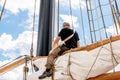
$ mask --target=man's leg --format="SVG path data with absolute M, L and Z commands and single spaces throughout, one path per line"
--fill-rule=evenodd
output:
M 46 66 L 46 70 L 39 78 L 39 79 L 43 79 L 43 78 L 51 76 L 53 72 L 52 73 L 52 69 L 55 58 L 59 57 L 64 51 L 68 50 L 70 49 L 64 46 L 61 47 L 58 47 L 53 50 L 49 53 L 49 55 L 47 59 L 47 62 L 45 66 Z
M 54 50 L 50 51 L 49 56 L 48 54 L 47 62 L 45 66 L 46 66 L 46 70 L 39 78 L 39 79 L 43 79 L 43 78 L 51 76 L 53 72 L 52 73 L 52 68 L 54 60 L 54 59 L 58 57 L 60 55 L 58 55 L 61 50 L 61 48 L 59 47 L 55 48 Z

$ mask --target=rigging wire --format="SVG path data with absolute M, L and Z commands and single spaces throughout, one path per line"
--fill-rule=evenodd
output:
M 70 12 L 71 17 L 71 21 L 72 29 L 74 29 L 72 16 L 72 11 L 71 0 L 69 0 Z
M 79 5 L 81 18 L 82 26 L 84 39 L 84 44 L 86 45 L 85 32 L 83 20 L 83 16 L 81 7 L 81 3 L 80 0 L 79 1 Z
M 108 39 L 107 30 L 106 32 L 106 27 L 103 15 L 103 12 L 101 6 L 100 0 L 98 0 L 98 2 L 100 9 L 101 16 L 104 28 L 105 32 L 106 39 L 107 37 Z
M 116 22 L 118 26 L 118 31 L 119 33 L 120 26 L 119 22 L 120 22 L 118 17 L 116 13 L 114 14 L 116 21 Z M 115 8 L 116 7 L 112 6 L 113 10 L 113 12 L 115 12 Z
M 112 5 L 113 6 L 111 2 L 111 0 L 109 0 L 110 6 L 111 11 L 113 20 L 113 26 L 115 23 L 115 30 L 116 28 L 115 32 L 118 34 L 117 26 L 114 15 L 113 9 Z
M 33 47 L 34 37 L 34 33 L 35 23 L 35 19 L 36 15 L 35 17 L 36 13 L 36 2 L 38 1 L 35 0 L 34 4 L 34 8 L 33 19 L 33 23 L 32 27 L 33 25 L 32 32 L 32 36 L 31 47 L 30 52 L 30 56 L 33 57 Z
M 88 0 L 86 0 L 86 4 L 87 12 L 88 20 L 90 32 L 91 41 L 93 44 L 93 40 L 91 30 L 92 30 L 91 27 L 90 20 L 90 16 L 88 6 Z
M 96 35 L 94 23 L 93 18 L 94 20 L 93 16 L 93 12 L 91 11 L 90 11 L 92 20 L 91 23 L 92 21 L 93 31 L 95 43 L 97 40 L 96 39 Z M 92 9 L 91 2 L 92 1 L 88 1 L 90 8 L 90 10 Z
M 110 6 L 112 7 L 113 16 L 116 29 L 117 36 L 119 33 L 119 27 L 118 29 L 119 24 L 119 20 L 116 14 L 114 14 L 115 10 L 115 9 L 114 5 Z
M 59 33 L 59 19 L 60 7 L 60 0 L 58 0 L 58 9 L 57 20 L 57 33 Z
M 35 19 L 36 15 L 35 17 L 36 13 L 36 6 L 37 0 L 35 0 L 34 5 L 34 9 L 33 18 L 33 22 L 32 35 L 32 39 L 31 43 L 30 56 L 33 57 L 34 57 L 33 54 L 33 47 L 34 37 L 34 33 L 35 23 Z M 32 61 L 33 61 L 31 57 L 31 61 L 32 70 L 33 73 L 33 65 L 32 67 L 33 62 Z
M 56 7 L 54 6 L 56 6 L 55 2 L 57 1 L 55 0 L 54 1 L 53 8 L 53 12 L 52 17 L 53 15 L 52 24 L 52 41 L 54 41 L 54 39 L 55 33 L 54 35 L 55 31 L 55 27 L 54 29 L 55 23 L 55 18 L 56 12 L 55 14 Z
M 115 1 L 115 5 L 117 10 L 117 12 L 119 16 L 120 17 L 118 5 L 116 0 L 113 1 Z
M 102 36 L 100 26 L 98 15 L 98 10 L 96 9 L 96 13 L 98 26 L 100 36 L 100 40 L 102 40 Z M 96 0 L 94 0 L 95 6 L 96 7 Z
M 0 14 L 0 21 L 1 21 L 3 13 L 5 8 L 6 2 L 8 0 L 5 0 L 3 5 L 2 10 Z

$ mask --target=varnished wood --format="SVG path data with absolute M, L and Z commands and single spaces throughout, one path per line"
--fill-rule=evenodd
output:
M 120 80 L 120 70 L 119 72 L 109 73 L 103 74 L 99 76 L 92 78 L 86 80 Z
M 0 68 L 0 74 L 2 74 L 6 72 L 19 66 L 25 63 L 25 59 L 19 59 L 21 60 L 17 60 L 12 63 L 7 65 L 4 67 Z M 38 56 L 36 57 L 29 58 L 31 57 L 29 57 L 28 61 L 32 59 L 33 61 L 39 59 L 40 58 L 44 58 L 48 56 Z
M 90 44 L 86 46 L 81 47 L 72 49 L 64 52 L 63 54 L 65 54 L 69 52 L 72 52 L 85 50 L 89 51 L 99 47 L 101 46 L 109 43 L 112 42 L 119 40 L 120 40 L 120 35 L 116 35 L 118 36 L 111 37 L 108 39 L 104 39 L 106 40 L 99 41 L 95 43 Z

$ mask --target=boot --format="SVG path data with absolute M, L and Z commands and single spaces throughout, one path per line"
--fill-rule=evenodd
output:
M 45 70 L 41 76 L 39 76 L 39 79 L 41 79 L 52 76 L 52 69 L 46 69 L 46 72 Z

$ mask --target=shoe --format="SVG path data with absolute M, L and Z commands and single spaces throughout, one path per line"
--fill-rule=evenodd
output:
M 48 70 L 50 71 L 44 71 L 42 75 L 38 77 L 40 78 L 38 79 L 43 79 L 43 78 L 52 76 L 52 70 Z

